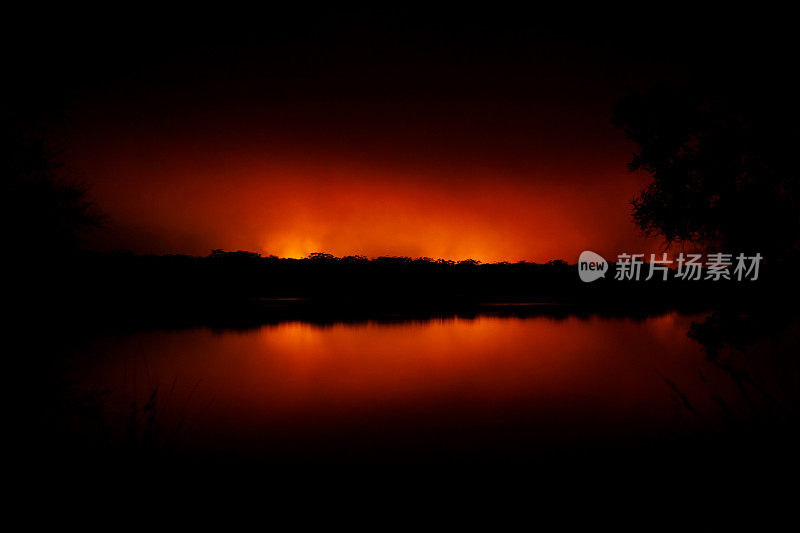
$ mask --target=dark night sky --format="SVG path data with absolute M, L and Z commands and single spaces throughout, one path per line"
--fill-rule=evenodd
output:
M 625 165 L 634 149 L 609 122 L 611 107 L 627 86 L 642 87 L 665 81 L 680 81 L 701 73 L 737 84 L 743 78 L 777 86 L 790 69 L 788 20 L 774 14 L 691 12 L 672 5 L 670 13 L 640 11 L 575 13 L 451 11 L 282 12 L 222 14 L 108 13 L 99 22 L 72 11 L 51 17 L 18 13 L 16 31 L 6 34 L 12 105 L 67 114 L 69 121 L 60 123 L 69 173 L 88 180 L 110 223 L 91 243 L 98 248 L 127 248 L 140 252 L 205 254 L 212 248 L 243 249 L 296 257 L 315 251 L 373 256 L 387 254 L 492 260 L 574 259 L 583 248 L 606 254 L 652 249 L 631 224 L 628 203 L 647 177 L 629 174 Z

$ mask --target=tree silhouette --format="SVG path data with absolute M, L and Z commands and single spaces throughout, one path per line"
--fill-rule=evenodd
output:
M 614 106 L 613 124 L 623 129 L 627 137 L 639 146 L 629 165 L 630 170 L 645 170 L 653 181 L 633 199 L 633 219 L 647 235 L 663 237 L 667 243 L 692 242 L 732 252 L 760 252 L 770 259 L 780 259 L 796 252 L 800 238 L 800 221 L 798 209 L 798 174 L 791 159 L 795 149 L 791 145 L 797 138 L 797 123 L 790 120 L 783 102 L 771 100 L 767 93 L 716 87 L 694 82 L 683 87 L 658 86 L 644 92 L 630 92 Z
M 3 208 L 10 234 L 9 247 L 23 257 L 34 258 L 39 256 L 60 257 L 75 251 L 88 231 L 101 225 L 103 216 L 87 193 L 87 183 L 67 180 L 61 175 L 62 166 L 58 159 L 59 151 L 48 138 L 47 128 L 38 121 L 22 118 L 15 114 L 4 110 L 0 118 L 0 174 L 6 194 Z

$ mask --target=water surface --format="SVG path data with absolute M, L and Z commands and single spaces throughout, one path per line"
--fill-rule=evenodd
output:
M 204 328 L 104 336 L 90 340 L 70 362 L 74 380 L 84 389 L 107 390 L 101 411 L 115 432 L 124 435 L 135 412 L 138 433 L 152 432 L 155 445 L 193 452 L 223 454 L 267 460 L 358 457 L 477 456 L 548 452 L 637 443 L 696 431 L 699 414 L 714 422 L 714 393 L 735 397 L 731 381 L 705 360 L 698 344 L 685 336 L 693 317 L 670 313 L 646 319 L 586 317 L 551 318 L 542 316 L 523 318 L 484 316 L 389 323 L 371 322 L 322 326 L 303 322 L 288 322 L 244 331 L 214 331 Z

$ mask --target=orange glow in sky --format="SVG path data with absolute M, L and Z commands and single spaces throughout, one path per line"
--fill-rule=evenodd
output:
M 89 242 L 96 249 L 126 249 L 139 253 L 207 255 L 212 249 L 241 250 L 299 258 L 314 252 L 374 257 L 386 255 L 491 261 L 575 261 L 584 248 L 606 255 L 649 251 L 654 246 L 640 237 L 630 218 L 630 201 L 647 180 L 625 168 L 635 148 L 611 122 L 614 104 L 627 88 L 678 76 L 683 70 L 609 47 L 558 38 L 523 25 L 520 33 L 506 32 L 506 21 L 484 34 L 469 25 L 424 24 L 418 33 L 392 17 L 378 24 L 370 17 L 334 24 L 326 17 L 311 27 L 305 12 L 296 31 L 266 32 L 262 41 L 216 39 L 208 46 L 180 40 L 175 54 L 155 43 L 150 54 L 142 54 L 143 43 L 132 43 L 131 61 L 92 63 L 70 97 L 69 165 L 90 184 L 98 204 L 108 216 L 107 228 Z
M 559 258 L 574 262 L 581 250 L 590 249 L 611 255 L 621 250 L 642 250 L 644 243 L 630 221 L 628 202 L 641 184 L 641 177 L 627 173 L 622 163 L 613 162 L 587 176 L 569 168 L 533 169 L 494 169 L 487 165 L 451 164 L 443 166 L 386 162 L 376 163 L 334 157 L 327 159 L 280 158 L 269 154 L 214 153 L 210 155 L 195 152 L 165 156 L 100 158 L 82 166 L 92 168 L 95 196 L 111 218 L 105 237 L 116 247 L 121 243 L 137 252 L 207 254 L 211 249 L 246 250 L 286 257 L 304 257 L 313 252 L 374 257 L 385 255 L 458 259 L 473 258 L 484 262 L 529 260 L 542 261 Z

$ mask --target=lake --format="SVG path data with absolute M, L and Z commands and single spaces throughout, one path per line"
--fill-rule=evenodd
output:
M 254 459 L 269 462 L 304 461 L 501 459 L 639 446 L 705 431 L 724 423 L 724 409 L 734 409 L 744 401 L 733 379 L 717 365 L 707 361 L 700 345 L 685 335 L 693 321 L 703 317 L 670 312 L 644 319 L 565 316 L 510 317 L 493 314 L 420 320 L 372 321 L 321 325 L 300 321 L 277 323 L 241 331 L 201 328 L 100 335 L 85 340 L 68 359 L 65 374 L 74 391 L 93 395 L 104 438 L 193 456 Z

